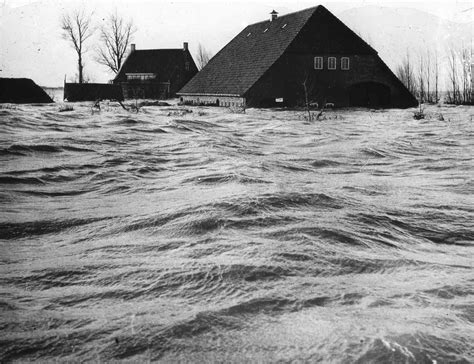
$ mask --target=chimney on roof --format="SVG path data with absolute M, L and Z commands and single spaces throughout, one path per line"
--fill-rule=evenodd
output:
M 130 46 L 130 52 L 134 52 L 136 50 L 136 46 L 133 42 Z
M 183 51 L 188 51 L 188 42 L 183 42 Z
M 274 10 L 270 13 L 271 17 L 270 21 L 272 21 L 276 19 L 277 19 L 278 15 L 278 14 L 279 13 Z

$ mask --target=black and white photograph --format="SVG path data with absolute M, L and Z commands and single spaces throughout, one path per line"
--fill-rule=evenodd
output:
M 474 362 L 474 1 L 290 0 L 0 0 L 0 363 L 460 363 Z

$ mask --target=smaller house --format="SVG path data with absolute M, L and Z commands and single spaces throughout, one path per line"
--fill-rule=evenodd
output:
M 137 50 L 135 44 L 131 44 L 131 49 L 130 53 L 124 62 L 119 72 L 112 82 L 121 86 L 124 98 L 140 98 L 165 99 L 175 97 L 177 91 L 181 89 L 198 71 L 195 63 L 189 51 L 187 42 L 183 42 L 183 49 L 153 49 Z

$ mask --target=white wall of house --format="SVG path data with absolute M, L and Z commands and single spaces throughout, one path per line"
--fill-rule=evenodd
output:
M 198 104 L 202 104 L 217 105 L 225 107 L 245 107 L 246 103 L 245 102 L 245 98 L 241 97 L 225 96 L 218 96 L 196 95 L 182 95 L 180 98 L 181 101 L 185 103 L 190 103 L 198 105 Z

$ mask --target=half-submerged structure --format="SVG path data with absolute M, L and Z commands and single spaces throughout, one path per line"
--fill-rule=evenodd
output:
M 100 83 L 68 83 L 64 82 L 64 94 L 63 99 L 69 102 L 88 101 L 98 101 L 107 99 L 112 100 L 123 101 L 123 96 L 121 87 L 119 85 Z
M 135 44 L 132 44 L 130 53 L 123 64 L 113 83 L 121 86 L 124 98 L 136 98 L 165 99 L 176 96 L 176 92 L 184 86 L 198 71 L 194 61 L 189 51 L 187 42 L 183 42 L 183 48 L 175 49 L 153 49 L 137 50 Z
M 308 102 L 322 104 L 331 103 L 338 107 L 352 106 L 373 107 L 409 107 L 417 105 L 417 100 L 379 57 L 376 51 L 323 6 L 318 6 L 279 17 L 277 11 L 272 11 L 270 19 L 248 26 L 211 59 L 207 65 L 178 92 L 182 102 L 193 104 L 209 104 L 221 106 L 267 107 L 278 106 L 292 106 Z
M 0 78 L 0 103 L 15 103 L 19 104 L 32 103 L 52 103 L 54 102 L 48 94 L 32 80 L 27 78 Z

